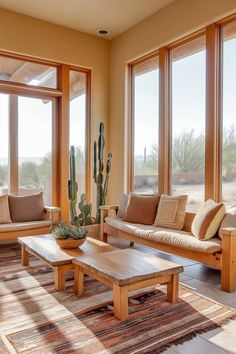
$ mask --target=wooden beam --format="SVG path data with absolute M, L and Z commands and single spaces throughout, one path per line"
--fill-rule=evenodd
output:
M 18 191 L 18 96 L 14 95 L 9 95 L 9 174 L 8 189 L 9 193 L 17 193 Z
M 91 202 L 91 177 L 92 179 L 91 170 L 91 162 L 92 158 L 91 149 L 92 144 L 91 137 L 91 71 L 89 71 L 86 75 L 86 85 L 85 89 L 86 95 L 86 122 L 85 127 L 86 131 L 85 132 L 86 136 L 85 143 L 85 160 L 86 166 L 85 170 L 86 186 L 86 193 L 87 201 Z
M 170 183 L 171 163 L 171 109 L 170 104 L 171 100 L 170 77 L 169 51 L 166 47 L 159 49 L 159 142 L 158 165 L 158 192 L 162 194 L 162 193 L 169 194 L 171 189 Z
M 220 125 L 221 117 L 221 85 L 222 81 L 221 76 L 221 59 L 220 36 L 220 30 L 219 25 L 215 24 L 207 26 L 206 33 L 206 49 L 207 53 L 206 58 L 206 133 L 205 156 L 205 200 L 211 198 L 216 201 L 221 201 L 221 135 L 221 123 Z
M 69 67 L 66 65 L 61 65 L 61 79 L 59 83 L 59 88 L 62 92 L 62 97 L 60 98 L 59 111 L 59 120 L 58 124 L 59 136 L 59 203 L 62 210 L 61 214 L 63 221 L 67 222 L 69 219 L 68 196 L 68 191 L 67 187 L 69 175 Z

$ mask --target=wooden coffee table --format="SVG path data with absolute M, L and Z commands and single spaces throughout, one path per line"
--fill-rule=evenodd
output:
M 95 255 L 91 257 L 86 256 L 73 259 L 75 267 L 75 294 L 82 295 L 84 288 L 84 273 L 113 288 L 114 310 L 115 317 L 121 320 L 126 320 L 128 317 L 128 292 L 158 284 L 167 284 L 167 301 L 173 303 L 177 301 L 178 297 L 179 277 L 179 273 L 183 271 L 183 267 L 172 262 L 153 256 L 144 253 L 136 250 L 129 249 L 117 250 L 117 249 L 107 253 Z
M 55 274 L 55 286 L 56 290 L 61 290 L 65 289 L 65 273 L 74 269 L 74 265 L 72 261 L 75 257 L 82 258 L 86 256 L 90 256 L 110 251 L 115 250 L 115 248 L 101 241 L 93 239 L 88 237 L 84 244 L 79 248 L 75 249 L 65 250 L 61 249 L 57 244 L 54 238 L 51 234 L 47 234 L 43 235 L 22 237 L 18 237 L 18 241 L 21 245 L 21 260 L 23 266 L 29 266 L 29 255 L 31 254 L 35 256 L 40 259 L 48 265 L 54 270 Z

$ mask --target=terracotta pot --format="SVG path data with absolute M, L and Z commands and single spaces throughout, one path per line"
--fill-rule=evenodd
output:
M 85 242 L 86 238 L 82 238 L 84 239 L 73 240 L 75 239 L 56 239 L 57 244 L 63 249 L 74 249 L 79 247 Z

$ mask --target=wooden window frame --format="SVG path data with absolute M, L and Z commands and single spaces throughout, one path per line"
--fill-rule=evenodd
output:
M 69 221 L 68 193 L 67 188 L 69 172 L 69 71 L 71 70 L 86 73 L 86 165 L 86 195 L 89 202 L 91 198 L 90 182 L 91 172 L 90 164 L 91 158 L 91 70 L 81 67 L 58 63 L 52 61 L 35 58 L 29 56 L 0 51 L 0 55 L 8 58 L 52 66 L 57 69 L 57 88 L 49 88 L 18 83 L 0 80 L 0 93 L 44 99 L 49 99 L 53 102 L 52 121 L 52 184 L 53 188 L 52 193 L 52 197 L 53 205 L 62 207 L 62 217 L 64 221 Z M 10 192 L 16 192 L 18 189 L 18 132 L 17 124 L 10 124 L 9 135 L 14 136 L 16 142 L 12 148 L 8 152 L 11 163 L 11 170 L 9 170 L 9 183 L 8 187 Z
M 134 109 L 134 89 L 133 66 L 141 62 L 148 60 L 155 55 L 159 54 L 159 148 L 158 171 L 158 193 L 171 194 L 171 141 L 172 137 L 171 130 L 172 121 L 171 116 L 171 80 L 170 51 L 199 37 L 205 35 L 206 39 L 206 121 L 205 144 L 205 200 L 211 198 L 218 202 L 222 200 L 222 173 L 221 169 L 222 161 L 222 45 L 223 41 L 222 34 L 223 25 L 236 21 L 236 13 L 235 13 L 181 39 L 169 44 L 150 54 L 129 63 L 129 91 L 130 99 L 128 126 L 128 158 L 127 179 L 128 191 L 133 191 L 133 165 Z

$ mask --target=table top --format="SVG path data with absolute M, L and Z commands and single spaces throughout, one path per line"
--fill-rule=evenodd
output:
M 87 238 L 83 245 L 76 249 L 61 249 L 56 242 L 54 238 L 51 234 L 45 234 L 43 235 L 32 236 L 22 237 L 18 237 L 18 242 L 26 247 L 29 251 L 53 266 L 65 265 L 66 264 L 71 264 L 73 259 L 76 257 L 80 258 L 85 256 L 89 256 L 100 253 L 107 252 L 117 249 L 110 245 L 101 241 L 88 237 Z
M 117 249 L 105 254 L 97 254 L 92 257 L 86 256 L 82 258 L 75 258 L 73 262 L 81 267 L 86 275 L 86 270 L 91 271 L 121 286 L 135 283 L 135 282 L 153 278 L 154 277 L 165 276 L 179 273 L 183 271 L 183 266 L 177 264 L 133 249 Z

